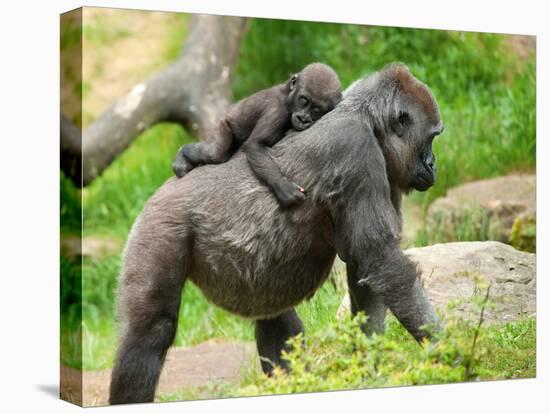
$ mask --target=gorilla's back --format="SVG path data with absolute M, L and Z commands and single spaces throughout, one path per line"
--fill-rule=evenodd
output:
M 257 181 L 248 168 L 244 154 L 238 154 L 231 161 L 222 165 L 201 167 L 189 179 L 193 184 L 193 196 L 186 213 L 192 230 L 192 245 L 187 276 L 198 286 L 211 301 L 228 310 L 246 317 L 258 317 L 273 316 L 295 305 L 313 294 L 328 275 L 334 258 L 334 253 L 330 245 L 330 222 L 327 216 L 309 200 L 302 205 L 292 209 L 282 209 L 268 188 Z
M 148 202 L 142 214 L 146 215 L 153 210 L 154 219 L 143 220 L 156 227 L 150 232 L 156 234 L 163 233 L 179 243 L 184 260 L 186 276 L 198 286 L 211 301 L 228 310 L 246 317 L 256 318 L 276 315 L 311 296 L 327 278 L 336 254 L 333 239 L 333 224 L 326 206 L 319 199 L 327 194 L 337 194 L 345 181 L 333 179 L 333 174 L 344 174 L 356 167 L 345 158 L 346 154 L 333 150 L 344 145 L 326 130 L 348 128 L 359 123 L 348 115 L 343 117 L 336 108 L 307 130 L 285 138 L 269 151 L 285 176 L 292 177 L 308 191 L 306 200 L 302 205 L 289 209 L 281 208 L 271 191 L 254 176 L 243 153 L 238 151 L 227 163 L 197 167 L 181 179 L 170 178 Z M 349 133 L 350 139 L 356 139 L 359 133 Z M 151 244 L 159 242 L 151 239 Z
M 155 233 L 162 233 L 180 238 L 185 258 L 186 276 L 199 287 L 210 300 L 219 306 L 243 316 L 253 318 L 276 315 L 311 296 L 327 277 L 336 254 L 330 242 L 332 227 L 327 214 L 310 199 L 300 206 L 290 209 L 281 209 L 272 193 L 254 177 L 247 164 L 244 154 L 238 153 L 227 163 L 196 168 L 181 179 L 170 178 L 148 202 L 142 214 L 159 216 L 158 220 L 147 219 L 147 223 L 155 222 Z

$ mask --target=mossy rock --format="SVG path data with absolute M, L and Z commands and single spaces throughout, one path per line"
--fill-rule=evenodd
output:
M 517 249 L 535 253 L 536 251 L 536 218 L 533 216 L 520 216 L 515 219 L 509 237 L 509 243 Z
M 427 214 L 425 232 L 428 243 L 455 241 L 496 240 L 510 244 L 519 249 L 531 252 L 535 252 L 536 236 L 536 180 L 534 175 L 516 175 L 472 182 L 450 189 L 445 197 L 439 198 L 432 203 Z

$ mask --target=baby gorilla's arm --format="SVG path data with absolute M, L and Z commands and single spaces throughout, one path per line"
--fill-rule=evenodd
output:
M 281 205 L 286 208 L 302 203 L 305 199 L 305 192 L 303 188 L 284 177 L 277 165 L 269 155 L 267 148 L 279 141 L 282 137 L 286 121 L 279 111 L 272 110 L 260 118 L 247 141 L 243 144 L 242 149 L 245 153 L 249 164 L 252 170 L 261 181 L 270 188 Z

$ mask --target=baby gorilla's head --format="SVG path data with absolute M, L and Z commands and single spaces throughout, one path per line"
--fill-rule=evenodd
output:
M 289 81 L 289 89 L 288 102 L 291 115 L 291 124 L 293 129 L 300 131 L 308 128 L 322 116 L 333 109 L 342 98 L 341 85 L 337 74 L 330 66 L 320 63 L 313 63 L 308 65 L 300 72 L 292 76 Z

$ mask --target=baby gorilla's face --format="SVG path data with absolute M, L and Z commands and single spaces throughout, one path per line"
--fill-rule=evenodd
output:
M 333 109 L 333 107 L 330 102 L 325 102 L 324 101 L 303 93 L 297 93 L 292 106 L 291 124 L 294 130 L 301 131 L 308 128 L 321 117 L 328 112 Z
M 312 63 L 304 68 L 300 73 L 293 75 L 289 81 L 289 108 L 291 115 L 291 124 L 293 129 L 300 131 L 308 128 L 325 114 L 333 109 L 341 99 L 342 95 L 340 82 L 337 74 L 327 65 L 320 63 Z

